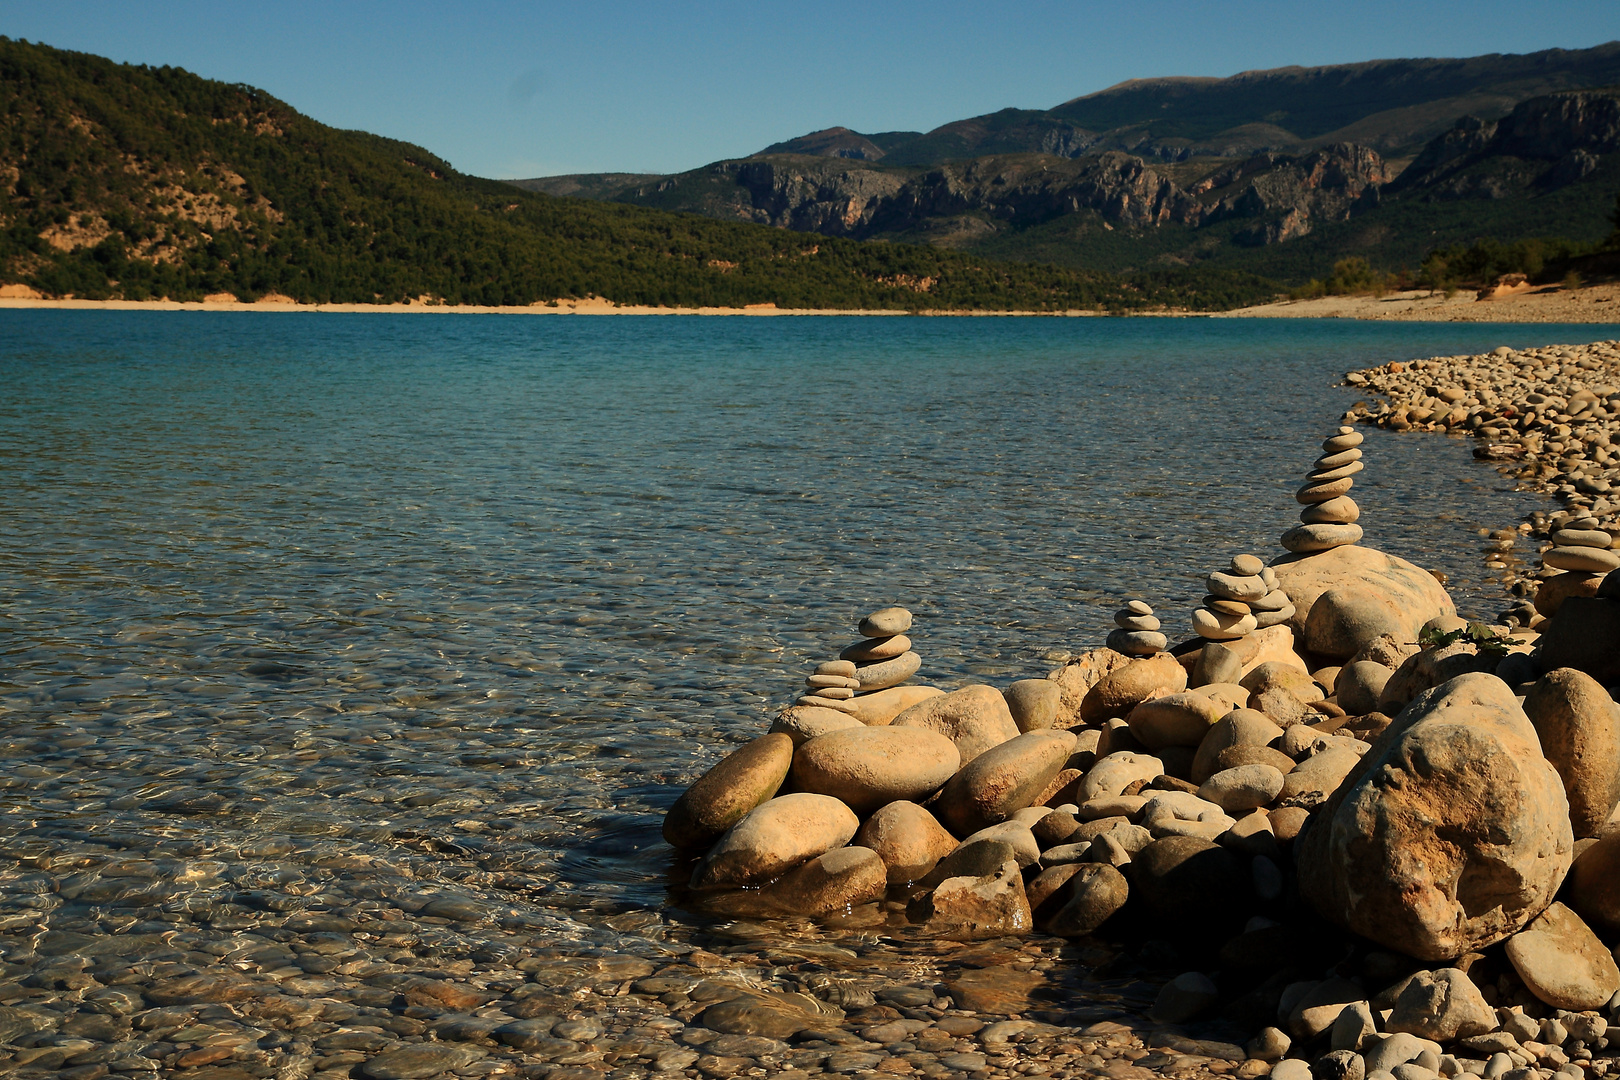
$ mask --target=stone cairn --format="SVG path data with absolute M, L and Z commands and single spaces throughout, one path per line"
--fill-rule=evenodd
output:
M 806 692 L 795 704 L 838 708 L 861 693 L 869 693 L 903 683 L 920 669 L 922 659 L 911 648 L 911 639 L 905 634 L 912 626 L 912 613 L 905 608 L 891 607 L 872 612 L 859 622 L 858 631 L 864 639 L 842 650 L 839 659 L 820 664 L 806 680 Z
M 1279 586 L 1275 571 L 1254 555 L 1245 554 L 1234 557 L 1227 571 L 1213 573 L 1205 580 L 1208 592 L 1203 601 L 1203 607 L 1194 611 L 1192 620 L 1195 632 L 1206 641 L 1226 642 L 1239 640 L 1255 630 L 1284 622 L 1295 613 L 1294 606 Z
M 1343 426 L 1322 444 L 1323 454 L 1317 459 L 1305 485 L 1296 492 L 1296 500 L 1306 506 L 1299 516 L 1303 524 L 1290 529 L 1281 536 L 1282 546 L 1293 553 L 1314 553 L 1357 543 L 1364 532 L 1357 523 L 1360 508 L 1349 496 L 1354 474 L 1363 469 L 1360 446 L 1364 437 L 1351 427 Z
M 1620 568 L 1620 555 L 1611 549 L 1614 537 L 1611 533 L 1600 528 L 1597 517 L 1582 514 L 1567 521 L 1563 527 L 1551 533 L 1552 546 L 1541 553 L 1544 565 L 1569 572 L 1591 575 L 1601 575 Z
M 1131 600 L 1113 616 L 1116 628 L 1106 638 L 1106 647 L 1128 656 L 1139 657 L 1151 657 L 1166 650 L 1169 639 L 1160 631 L 1161 621 L 1154 616 L 1152 607 L 1142 600 Z

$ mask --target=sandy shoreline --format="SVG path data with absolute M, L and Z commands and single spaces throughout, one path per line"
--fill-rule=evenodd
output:
M 793 309 L 764 304 L 741 307 L 659 307 L 615 304 L 601 299 L 569 300 L 523 306 L 448 305 L 418 302 L 385 304 L 302 304 L 285 297 L 266 297 L 254 303 L 212 298 L 197 302 L 54 299 L 25 295 L 33 290 L 18 286 L 0 286 L 0 309 L 37 309 L 130 311 L 258 312 L 342 314 L 541 315 L 792 316 L 1069 317 L 1300 318 L 1405 321 L 1552 323 L 1620 323 L 1620 284 L 1603 284 L 1571 291 L 1553 287 L 1482 302 L 1466 291 L 1449 298 L 1418 290 L 1375 297 L 1339 296 L 1297 301 L 1283 301 L 1220 312 L 1194 312 L 1178 310 L 1122 312 L 1080 309 L 1050 312 L 941 310 L 912 312 L 898 309 Z

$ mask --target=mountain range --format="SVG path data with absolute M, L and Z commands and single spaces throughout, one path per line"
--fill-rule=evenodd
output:
M 513 181 L 520 188 L 579 198 L 620 202 L 828 235 L 926 244 L 1003 258 L 1118 271 L 1194 266 L 1248 270 L 1289 282 L 1320 275 L 1349 253 L 1392 269 L 1414 265 L 1438 245 L 1554 235 L 1588 243 L 1606 236 L 1620 178 L 1620 41 L 1586 49 L 1454 59 L 1408 59 L 1247 72 L 1227 78 L 1138 79 L 1043 110 L 1006 109 L 921 132 L 864 133 L 838 126 L 774 144 L 755 154 L 672 175 L 592 174 Z

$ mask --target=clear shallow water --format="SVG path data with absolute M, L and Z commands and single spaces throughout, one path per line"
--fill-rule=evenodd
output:
M 1174 633 L 1185 633 L 1205 574 L 1243 550 L 1272 556 L 1297 510 L 1290 495 L 1353 394 L 1334 384 L 1345 370 L 1392 359 L 1605 337 L 1612 328 L 1234 320 L 569 318 L 136 314 L 0 312 L 0 868 L 0 929 L 36 943 L 48 929 L 99 936 L 190 921 L 225 929 L 266 912 L 330 910 L 371 897 L 407 904 L 470 897 L 473 917 L 451 916 L 443 948 L 471 948 L 514 926 L 583 950 L 658 937 L 670 863 L 657 834 L 662 809 L 726 749 L 759 733 L 811 664 L 837 654 L 862 612 L 893 603 L 912 608 L 923 679 L 945 686 L 1043 675 L 1052 652 L 1097 646 L 1120 599 L 1148 598 Z M 1459 440 L 1369 431 L 1357 492 L 1369 543 L 1448 573 L 1461 608 L 1494 612 L 1504 598 L 1484 577 L 1477 528 L 1507 526 L 1540 502 L 1513 492 Z

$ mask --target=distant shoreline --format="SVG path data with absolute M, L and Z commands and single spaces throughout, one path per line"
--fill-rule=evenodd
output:
M 1558 323 L 1620 323 L 1620 284 L 1603 284 L 1575 290 L 1553 289 L 1531 291 L 1482 302 L 1468 292 L 1449 297 L 1417 290 L 1376 297 L 1330 296 L 1310 300 L 1284 301 L 1219 312 L 1163 311 L 1110 312 L 1097 310 L 1023 311 L 856 309 L 788 309 L 766 304 L 737 307 L 661 307 L 614 304 L 603 299 L 567 300 L 523 306 L 450 305 L 421 302 L 382 304 L 302 304 L 285 297 L 269 297 L 253 303 L 211 298 L 198 302 L 53 299 L 22 294 L 27 287 L 0 286 L 0 310 L 25 309 L 129 311 L 262 312 L 342 314 L 735 316 L 739 317 L 822 316 L 1031 317 L 1298 318 L 1402 321 Z

